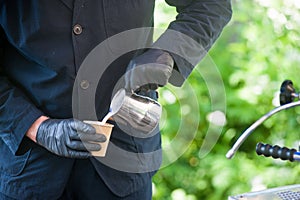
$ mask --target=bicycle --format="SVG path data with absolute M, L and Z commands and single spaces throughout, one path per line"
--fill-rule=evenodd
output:
M 272 110 L 264 115 L 252 124 L 249 128 L 245 130 L 234 144 L 232 148 L 227 152 L 226 157 L 229 159 L 231 159 L 240 147 L 256 128 L 269 118 L 280 111 L 288 109 L 293 107 L 300 106 L 300 93 L 296 93 L 292 80 L 286 80 L 281 84 L 280 91 L 280 106 Z M 300 200 L 300 183 L 295 185 L 283 186 L 264 190 L 255 192 L 250 192 L 242 194 L 232 196 L 228 197 L 228 200 Z M 300 145 L 298 150 L 292 148 L 282 147 L 275 145 L 266 144 L 259 142 L 256 146 L 256 153 L 263 156 L 268 157 L 275 159 L 279 159 L 288 161 L 293 162 L 300 162 Z M 298 99 L 298 101 L 294 102 L 295 99 Z

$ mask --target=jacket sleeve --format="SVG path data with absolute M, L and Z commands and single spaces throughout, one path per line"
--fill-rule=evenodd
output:
M 35 107 L 20 89 L 15 86 L 9 79 L 5 72 L 4 62 L 5 54 L 5 44 L 7 41 L 3 30 L 0 26 L 0 137 L 9 148 L 13 154 L 16 154 L 28 129 L 36 119 L 42 115 L 42 112 Z
M 224 27 L 229 21 L 232 15 L 231 4 L 230 0 L 165 0 L 170 6 L 175 6 L 178 13 L 175 21 L 171 22 L 168 28 L 155 43 L 154 46 L 161 48 L 170 52 L 176 63 L 174 69 L 179 72 L 180 77 L 171 77 L 170 82 L 175 85 L 180 86 L 189 75 L 193 69 L 206 54 L 214 43 L 221 33 Z M 172 76 L 176 74 L 174 72 Z

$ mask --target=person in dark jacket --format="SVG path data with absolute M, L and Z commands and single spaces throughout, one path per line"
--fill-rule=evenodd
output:
M 157 86 L 163 86 L 169 82 L 180 86 L 192 70 L 214 43 L 231 17 L 231 7 L 230 0 L 165 0 L 169 5 L 176 7 L 178 14 L 176 20 L 169 24 L 168 30 L 161 35 L 159 39 L 153 43 L 152 39 L 153 15 L 155 0 L 129 0 L 125 1 L 111 0 L 0 0 L 0 199 L 152 199 L 152 177 L 158 169 L 161 160 L 160 153 L 160 135 L 156 134 L 143 138 L 125 133 L 114 120 L 109 122 L 115 125 L 108 146 L 138 156 L 128 161 L 116 153 L 108 153 L 103 160 L 91 156 L 91 152 L 99 150 L 101 146 L 96 142 L 103 142 L 107 139 L 104 135 L 95 133 L 95 129 L 81 120 L 95 119 L 86 108 L 77 108 L 82 98 L 93 99 L 97 120 L 102 119 L 108 110 L 113 92 L 118 82 L 124 80 L 122 84 L 127 90 L 138 92 L 155 99 Z M 106 50 L 110 53 L 116 52 L 124 46 L 134 44 L 128 50 L 105 66 L 107 56 L 99 55 L 98 66 L 101 76 L 97 78 L 100 83 L 95 83 L 92 78 L 79 75 L 94 49 L 98 48 L 102 44 L 106 44 Z M 135 29 L 132 40 L 116 40 L 122 42 L 112 42 L 111 38 Z M 141 153 L 159 152 L 148 158 Z M 139 66 L 146 66 L 151 70 L 136 70 Z M 87 95 L 92 88 L 96 88 L 93 96 Z M 144 27 L 150 27 L 150 29 L 140 29 Z M 128 164 L 129 168 L 121 168 Z M 119 167 L 113 164 L 119 162 Z M 175 74 L 180 74 L 176 77 L 172 78 Z M 150 162 L 155 165 L 149 167 Z

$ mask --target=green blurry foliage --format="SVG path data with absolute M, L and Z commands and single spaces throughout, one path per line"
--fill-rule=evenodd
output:
M 160 101 L 163 105 L 166 116 L 162 132 L 163 146 L 171 142 L 175 136 L 182 118 L 189 120 L 199 116 L 197 132 L 191 144 L 187 147 L 176 145 L 172 148 L 187 148 L 184 154 L 177 160 L 170 165 L 161 169 L 153 178 L 154 192 L 153 200 L 171 200 L 184 199 L 193 200 L 200 199 L 211 200 L 226 199 L 230 195 L 243 193 L 259 189 L 268 188 L 291 184 L 300 183 L 300 164 L 285 162 L 255 155 L 255 146 L 257 142 L 283 145 L 288 147 L 298 148 L 299 136 L 300 108 L 293 108 L 279 113 L 269 119 L 258 128 L 245 142 L 232 160 L 226 160 L 225 154 L 244 130 L 260 117 L 278 105 L 278 94 L 281 83 L 286 79 L 291 79 L 297 91 L 300 91 L 300 80 L 298 80 L 300 68 L 300 3 L 296 0 L 233 0 L 233 18 L 204 60 L 197 67 L 203 67 L 208 59 L 212 59 L 221 74 L 227 97 L 219 100 L 226 103 L 226 123 L 216 144 L 206 157 L 201 157 L 199 151 L 203 143 L 209 123 L 206 117 L 212 110 L 208 89 L 202 76 L 195 70 L 187 80 L 191 86 L 198 100 L 197 104 L 199 112 L 192 107 L 186 110 L 185 116 L 181 113 L 182 105 L 176 100 L 170 101 L 169 96 L 163 94 L 173 87 L 159 89 L 161 96 Z M 156 13 L 155 17 L 156 27 L 166 28 L 169 22 L 174 19 L 176 14 L 175 9 L 168 6 L 161 0 L 157 0 Z M 174 88 L 181 98 L 189 98 L 188 91 Z

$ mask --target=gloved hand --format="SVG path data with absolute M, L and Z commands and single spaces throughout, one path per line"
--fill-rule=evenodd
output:
M 133 59 L 129 64 L 127 68 L 127 71 L 125 75 L 125 88 L 129 91 L 136 91 L 141 88 L 145 88 L 153 90 L 157 89 L 158 86 L 163 86 L 167 84 L 170 77 L 172 73 L 174 63 L 173 59 L 169 53 L 159 49 L 150 49 L 143 54 Z
M 57 155 L 65 157 L 74 158 L 86 158 L 92 155 L 89 151 L 98 151 L 101 149 L 101 145 L 94 143 L 97 142 L 105 142 L 106 140 L 105 135 L 96 133 L 95 128 L 90 125 L 75 119 L 62 119 L 64 120 L 56 119 L 48 119 L 43 121 L 39 127 L 37 132 L 36 139 L 37 143 L 44 147 L 51 152 Z

